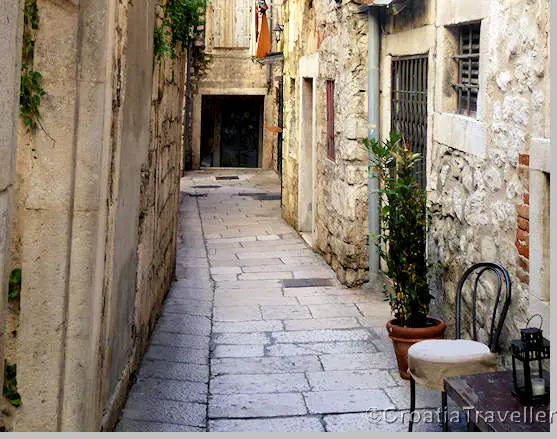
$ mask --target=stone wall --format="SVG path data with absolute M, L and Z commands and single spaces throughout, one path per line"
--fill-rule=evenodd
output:
M 10 242 L 10 233 L 12 220 L 14 195 L 13 188 L 15 161 L 15 154 L 17 143 L 17 122 L 19 110 L 19 96 L 21 61 L 22 28 L 22 0 L 10 0 L 3 3 L 3 10 L 0 20 L 0 34 L 2 38 L 0 42 L 0 53 L 2 53 L 3 61 L 0 66 L 0 165 L 2 169 L 0 173 L 0 365 L 4 366 L 4 357 L 7 331 L 6 304 L 8 295 L 6 278 L 8 278 L 11 266 L 11 262 L 8 257 Z M 0 431 L 4 430 L 5 426 L 3 420 L 0 418 Z M 0 379 L 0 384 L 3 383 L 4 375 L 3 372 Z
M 132 376 L 139 364 L 174 273 L 184 90 L 184 55 L 160 64 L 153 62 L 153 31 L 155 24 L 155 1 L 38 0 L 39 20 L 33 65 L 43 76 L 43 87 L 49 94 L 41 100 L 41 127 L 27 136 L 21 129 L 16 164 L 14 230 L 9 265 L 23 267 L 22 299 L 7 327 L 18 334 L 6 343 L 10 361 L 17 364 L 18 387 L 23 403 L 17 410 L 9 406 L 7 424 L 16 431 L 81 431 L 110 430 L 116 422 Z
M 300 179 L 310 172 L 304 163 L 303 149 L 310 146 L 302 145 L 301 128 L 311 116 L 300 107 L 304 77 L 312 77 L 314 90 L 313 111 L 315 122 L 312 166 L 313 170 L 312 247 L 321 254 L 336 272 L 340 281 L 352 287 L 367 281 L 368 258 L 367 187 L 367 154 L 358 140 L 367 135 L 367 15 L 359 13 L 359 5 L 349 2 L 341 3 L 321 1 L 301 1 L 288 2 L 285 8 L 285 39 L 286 57 L 284 71 L 285 91 L 285 126 L 283 154 L 283 217 L 295 228 L 302 229 L 301 220 L 307 207 L 299 204 L 303 183 Z M 335 159 L 327 159 L 326 80 L 335 81 L 334 108 L 335 142 Z M 316 74 L 312 76 L 301 68 L 312 56 Z
M 518 331 L 534 311 L 544 314 L 545 323 L 549 324 L 549 291 L 547 282 L 540 287 L 539 278 L 549 278 L 543 267 L 549 261 L 541 237 L 548 237 L 547 211 L 547 194 L 549 187 L 549 174 L 536 187 L 537 212 L 536 235 L 539 243 L 535 248 L 529 245 L 530 200 L 534 195 L 529 181 L 531 172 L 530 157 L 534 148 L 537 160 L 543 162 L 549 147 L 549 44 L 549 1 L 466 1 L 454 0 L 437 2 L 424 0 L 417 3 L 417 8 L 407 12 L 415 15 L 390 18 L 382 47 L 389 47 L 382 60 L 382 136 L 387 134 L 390 118 L 389 97 L 385 90 L 390 90 L 389 53 L 402 47 L 409 49 L 407 55 L 429 52 L 430 72 L 427 174 L 428 196 L 434 211 L 429 237 L 429 257 L 440 260 L 444 267 L 441 283 L 434 288 L 433 312 L 440 314 L 447 320 L 450 336 L 454 333 L 454 314 L 456 287 L 459 278 L 469 265 L 482 261 L 498 262 L 508 270 L 511 276 L 513 292 L 512 301 L 502 338 L 502 347 L 507 348 L 509 339 L 517 336 Z M 455 92 L 451 85 L 455 80 L 455 25 L 481 20 L 480 55 L 480 88 L 477 114 L 473 117 L 457 116 Z M 480 339 L 486 341 L 494 299 L 493 287 L 487 286 L 479 300 L 478 318 L 481 326 Z M 468 290 L 464 299 L 464 321 L 469 323 L 471 317 L 470 298 Z M 408 36 L 423 34 L 421 47 L 411 47 Z M 531 251 L 538 253 L 536 269 L 530 265 Z M 537 164 L 537 169 L 549 167 Z M 532 276 L 539 280 L 532 284 Z

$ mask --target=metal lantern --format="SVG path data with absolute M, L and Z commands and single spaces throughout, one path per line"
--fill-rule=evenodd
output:
M 275 33 L 275 38 L 277 45 L 277 47 L 280 42 L 282 33 L 284 29 L 283 25 L 277 24 L 273 30 Z
M 513 377 L 513 395 L 519 398 L 522 403 L 529 406 L 546 403 L 549 401 L 549 382 L 543 377 L 542 361 L 550 358 L 550 342 L 543 337 L 540 323 L 540 328 L 530 327 L 520 330 L 521 334 L 521 340 L 512 340 L 511 345 Z M 527 326 L 532 318 L 538 315 L 541 320 L 541 315 L 537 314 L 528 319 Z

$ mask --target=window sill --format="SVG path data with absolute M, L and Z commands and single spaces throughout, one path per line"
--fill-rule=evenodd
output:
M 486 154 L 486 132 L 484 123 L 470 117 L 458 114 L 446 113 L 434 113 L 433 130 L 433 141 L 481 158 L 485 158 Z

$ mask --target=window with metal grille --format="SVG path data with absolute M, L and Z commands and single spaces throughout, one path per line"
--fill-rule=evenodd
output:
M 412 151 L 421 154 L 422 158 L 414 168 L 414 175 L 422 188 L 426 189 L 426 162 L 427 128 L 428 66 L 428 57 L 426 53 L 425 55 L 398 57 L 392 57 L 391 129 L 401 134 L 403 140 Z
M 335 151 L 334 122 L 334 96 L 335 84 L 333 80 L 326 80 L 326 101 L 327 109 L 326 107 L 327 119 L 327 158 L 334 161 L 335 159 Z
M 457 113 L 469 116 L 476 116 L 479 85 L 479 69 L 480 47 L 480 23 L 474 23 L 458 26 L 458 54 L 454 57 L 458 64 L 458 78 L 457 83 L 453 85 L 457 93 Z

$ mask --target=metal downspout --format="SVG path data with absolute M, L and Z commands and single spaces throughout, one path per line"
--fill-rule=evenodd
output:
M 380 26 L 377 12 L 372 11 L 375 8 L 368 8 L 368 138 L 378 138 L 379 134 L 379 66 L 380 44 Z M 380 259 L 375 240 L 370 236 L 379 234 L 380 217 L 379 210 L 379 198 L 377 193 L 378 185 L 377 179 L 372 176 L 370 171 L 368 175 L 368 211 L 369 233 L 369 271 L 370 279 L 379 273 Z
M 185 107 L 184 136 L 183 140 L 184 146 L 184 172 L 192 169 L 192 146 L 190 141 L 191 137 L 191 113 L 192 109 L 191 86 L 192 79 L 191 74 L 192 55 L 193 45 L 193 41 L 190 41 L 187 48 L 186 84 L 185 95 Z

